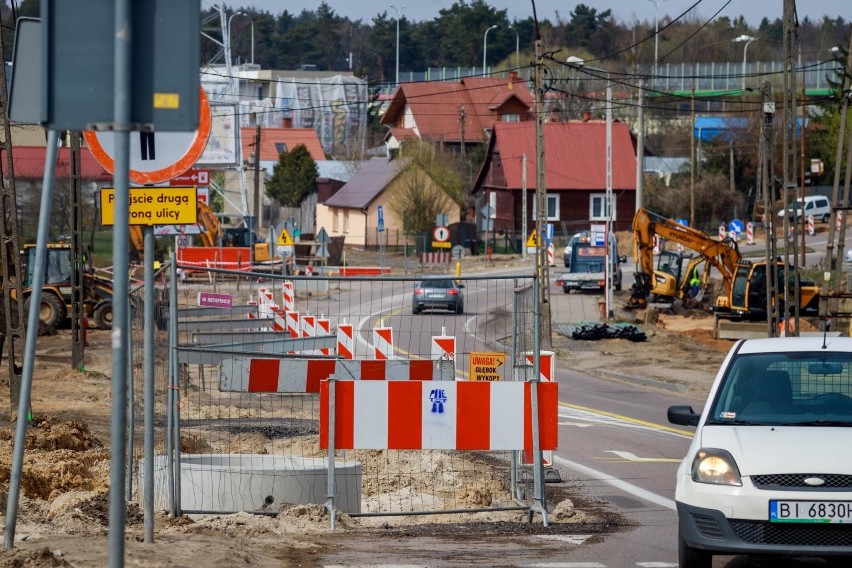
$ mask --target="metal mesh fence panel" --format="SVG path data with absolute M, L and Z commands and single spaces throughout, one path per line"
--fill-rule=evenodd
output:
M 287 276 L 199 269 L 183 269 L 175 299 L 177 304 L 176 341 L 178 376 L 180 453 L 174 482 L 183 512 L 276 511 L 285 503 L 326 503 L 328 454 L 319 444 L 320 417 L 319 382 L 332 374 L 339 380 L 418 380 L 523 379 L 515 372 L 532 346 L 531 277 L 375 277 Z M 499 450 L 472 451 L 425 449 L 412 450 L 372 449 L 335 451 L 335 508 L 351 514 L 408 514 L 525 508 L 532 497 L 526 486 L 522 452 Z M 167 388 L 167 355 L 158 353 L 157 367 L 158 427 L 165 424 L 160 399 Z M 161 438 L 158 434 L 156 479 L 167 484 Z M 480 354 L 503 356 L 495 370 L 472 364 Z M 141 368 L 141 339 L 133 337 L 133 373 Z M 456 338 L 453 353 L 435 338 Z M 165 491 L 154 499 L 163 508 Z M 139 440 L 141 417 L 134 415 Z M 375 416 L 376 423 L 388 418 Z

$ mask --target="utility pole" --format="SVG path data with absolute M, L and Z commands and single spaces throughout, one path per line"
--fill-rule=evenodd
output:
M 522 157 L 522 227 L 522 239 L 521 237 L 522 258 L 527 260 L 527 248 L 525 239 L 527 238 L 528 230 L 527 219 L 528 221 L 527 189 L 527 156 L 525 152 Z
M 5 337 L 0 336 L 0 346 L 4 347 L 8 366 L 10 397 L 10 418 L 13 426 L 17 419 L 17 412 L 22 384 L 24 327 L 24 311 L 23 304 L 22 273 L 19 253 L 20 247 L 17 207 L 17 202 L 10 123 L 8 119 L 8 91 L 5 73 L 0 73 L 0 136 L 0 153 L 5 159 L 1 166 L 5 169 L 0 177 L 0 263 L 2 267 L 2 300 L 5 322 Z M 6 61 L 4 46 L 4 28 L 0 25 L 0 60 Z
M 534 80 L 535 96 L 536 134 L 536 197 L 537 217 L 536 221 L 537 241 L 537 264 L 536 269 L 540 293 L 539 298 L 539 304 L 541 320 L 541 345 L 549 349 L 552 345 L 552 339 L 549 281 L 549 271 L 547 259 L 546 226 L 547 216 L 545 163 L 544 126 L 543 83 L 543 49 L 541 37 L 537 37 L 535 41 L 535 75 Z
M 638 116 L 637 151 L 635 209 L 637 211 L 643 206 L 644 196 L 644 141 L 645 135 L 644 112 L 644 81 L 640 80 L 638 91 Z
M 465 118 L 466 118 L 464 105 L 460 105 L 459 110 L 460 134 L 461 142 L 460 149 L 460 153 L 463 158 L 465 157 Z
M 691 92 L 690 107 L 691 111 L 690 130 L 690 227 L 696 227 L 695 218 L 695 180 L 696 160 L 694 128 L 695 120 L 695 96 L 694 79 Z
M 254 200 L 253 215 L 255 219 L 256 229 L 259 234 L 261 226 L 261 213 L 260 178 L 260 159 L 261 137 L 261 127 L 259 122 L 256 127 L 256 132 L 254 144 Z M 253 246 L 252 253 L 253 255 Z
M 71 247 L 73 265 L 72 276 L 72 311 L 71 315 L 72 327 L 72 368 L 76 370 L 82 370 L 84 365 L 84 333 L 82 325 L 84 315 L 83 306 L 85 281 L 83 276 L 86 269 L 85 262 L 82 252 L 82 214 L 81 191 L 81 157 L 80 153 L 81 139 L 81 132 L 77 131 L 69 131 L 71 157 L 70 162 L 71 237 Z
M 829 317 L 836 308 L 836 302 L 828 303 L 831 297 L 837 298 L 840 292 L 843 257 L 846 215 L 845 204 L 849 203 L 848 191 L 844 192 L 843 204 L 840 203 L 840 166 L 843 154 L 844 142 L 849 103 L 849 77 L 852 72 L 852 57 L 848 57 L 845 73 L 841 73 L 841 108 L 838 140 L 836 153 L 834 178 L 832 198 L 832 210 L 834 214 L 842 216 L 844 230 L 837 244 L 838 248 L 835 255 L 834 250 L 835 243 L 835 215 L 830 220 L 826 254 L 828 278 L 824 279 L 820 314 L 824 317 Z M 850 33 L 849 48 L 848 53 L 852 53 L 852 33 Z M 848 144 L 852 145 L 852 133 Z M 847 181 L 846 187 L 850 186 Z
M 796 130 L 795 61 L 794 57 L 795 47 L 795 0 L 783 0 L 783 38 L 782 45 L 784 70 L 783 75 L 784 92 L 783 97 L 784 124 L 783 137 L 783 197 L 785 211 L 788 203 L 796 203 Z M 789 216 L 785 214 L 785 242 L 784 313 L 781 317 L 794 319 L 794 334 L 799 335 L 799 315 L 800 277 L 797 232 L 801 225 L 796 220 L 789 222 Z M 793 271 L 792 278 L 786 273 L 790 266 L 791 255 Z M 790 308 L 790 283 L 793 283 L 792 300 L 792 312 Z M 802 217 L 804 217 L 804 202 L 801 203 Z M 792 188 L 792 195 L 788 194 Z
M 763 83 L 761 90 L 762 104 L 762 117 L 759 150 L 759 169 L 760 188 L 764 202 L 764 220 L 766 237 L 765 242 L 766 268 L 766 298 L 768 337 L 776 337 L 778 333 L 779 312 L 778 314 L 777 250 L 774 220 L 774 211 L 772 189 L 773 178 L 772 173 L 772 139 L 773 119 L 775 111 L 775 104 L 772 100 L 771 83 L 767 81 Z

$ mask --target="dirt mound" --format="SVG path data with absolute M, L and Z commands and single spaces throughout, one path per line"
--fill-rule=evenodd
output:
M 6 552 L 0 563 L 0 568 L 37 568 L 60 567 L 66 567 L 73 566 L 61 557 L 61 553 L 55 553 L 47 547 L 34 551 L 28 550 L 14 549 Z

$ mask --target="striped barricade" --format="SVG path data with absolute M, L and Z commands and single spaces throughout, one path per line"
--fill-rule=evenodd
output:
M 256 358 L 248 357 L 223 357 L 220 366 L 220 390 L 224 392 L 245 392 L 256 393 L 279 392 L 319 392 L 319 381 L 327 379 L 333 374 L 340 380 L 387 381 L 434 381 L 438 374 L 436 362 L 429 360 L 358 360 L 303 358 Z
M 331 327 L 330 320 L 325 318 L 316 318 L 316 335 L 321 336 L 326 336 L 331 335 Z M 332 348 L 322 348 L 318 350 L 320 354 L 330 356 L 332 353 Z
M 551 351 L 540 351 L 540 381 L 551 381 L 555 380 L 555 353 Z M 534 364 L 534 359 L 533 352 L 524 352 L 525 358 L 528 365 L 532 367 Z
M 339 324 L 337 330 L 337 356 L 346 359 L 354 359 L 355 350 L 354 347 L 354 326 L 351 324 Z
M 374 359 L 394 359 L 393 344 L 393 331 L 391 327 L 378 327 L 373 329 L 373 341 Z
M 293 311 L 286 311 L 286 321 L 287 331 L 292 338 L 296 338 L 301 337 L 300 328 L 300 313 Z
M 543 451 L 557 448 L 558 396 L 557 383 L 437 381 L 417 382 L 322 381 L 320 393 L 320 447 L 328 449 L 330 385 L 334 384 L 334 449 L 383 449 L 522 450 L 533 449 L 532 427 L 531 388 L 536 383 L 539 421 L 539 446 Z
M 294 281 L 284 281 L 282 284 L 282 303 L 284 311 L 295 311 L 294 292 Z
M 316 334 L 316 316 L 306 314 L 301 316 L 300 321 L 301 336 L 306 338 L 309 337 L 314 337 Z M 309 354 L 317 354 L 317 351 L 310 350 L 310 351 L 305 352 Z

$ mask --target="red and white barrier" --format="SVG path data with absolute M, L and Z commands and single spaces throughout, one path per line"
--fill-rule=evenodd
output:
M 449 252 L 422 252 L 421 255 L 421 264 L 427 265 L 428 264 L 446 264 L 450 263 L 452 257 Z
M 286 317 L 286 313 L 282 308 L 277 308 L 273 311 L 274 315 L 273 330 L 277 332 L 282 332 L 287 331 Z
M 836 216 L 836 230 L 839 231 L 841 230 L 841 226 L 843 221 L 843 211 L 837 211 Z
M 406 382 L 334 381 L 335 414 L 334 419 L 334 449 L 399 449 L 520 450 L 532 448 L 532 415 L 530 398 L 533 383 L 525 382 L 412 381 Z M 557 448 L 558 396 L 557 383 L 535 383 L 537 391 L 539 426 L 539 445 L 542 450 L 552 450 Z M 328 449 L 329 417 L 329 381 L 322 381 L 320 395 L 320 448 Z
M 393 331 L 391 327 L 378 327 L 373 329 L 373 341 L 374 359 L 394 359 L 393 344 Z
M 228 392 L 276 393 L 319 393 L 320 382 L 335 373 L 335 359 L 269 359 L 242 357 L 236 357 L 222 360 L 220 367 L 220 390 Z
M 660 252 L 660 238 L 658 235 L 654 235 L 653 240 L 653 254 L 657 256 Z
M 315 337 L 316 333 L 316 316 L 306 314 L 301 316 L 300 321 L 300 331 L 303 338 Z M 304 353 L 315 354 L 319 352 L 316 350 L 308 350 Z
M 316 335 L 331 335 L 330 324 L 330 320 L 325 318 L 316 318 Z M 319 353 L 323 355 L 332 355 L 332 348 L 320 348 Z
M 294 294 L 294 281 L 284 281 L 282 284 L 282 303 L 284 311 L 295 311 Z
M 754 243 L 754 226 L 752 222 L 748 222 L 746 226 L 747 242 L 748 245 L 753 245 Z
M 731 240 L 736 242 L 737 240 L 737 235 L 736 231 L 729 231 L 728 234 L 728 236 Z
M 354 359 L 355 350 L 354 347 L 354 326 L 351 324 L 339 324 L 337 328 L 337 356 L 346 359 Z
M 808 235 L 814 236 L 815 232 L 814 217 L 810 214 L 807 219 L 807 229 Z
M 456 348 L 456 338 L 453 336 L 448 336 L 442 335 L 440 336 L 432 336 L 431 349 L 431 360 L 437 360 L 444 359 L 455 360 Z
M 291 338 L 298 338 L 301 336 L 300 329 L 300 316 L 299 312 L 291 311 L 286 311 L 286 323 L 287 331 L 290 335 Z
M 547 251 L 547 260 L 548 266 L 555 266 L 554 253 L 554 245 L 551 241 L 548 246 Z
M 555 353 L 551 351 L 540 351 L 540 381 L 555 381 Z M 534 356 L 533 352 L 525 352 L 525 360 L 530 366 L 534 366 Z
M 725 226 L 723 223 L 721 226 L 720 224 L 718 235 L 720 240 L 724 239 L 726 235 L 726 231 Z
M 436 362 L 431 360 L 360 360 L 293 358 L 278 359 L 243 357 L 224 358 L 220 366 L 220 390 L 228 392 L 247 392 L 254 393 L 319 392 L 319 381 L 328 379 L 333 373 L 340 381 L 434 381 L 439 378 Z

